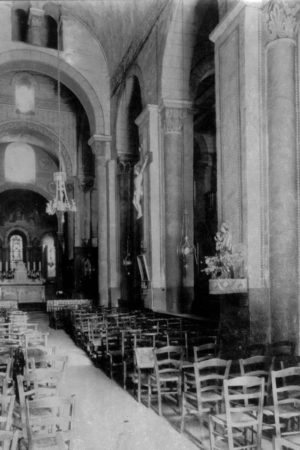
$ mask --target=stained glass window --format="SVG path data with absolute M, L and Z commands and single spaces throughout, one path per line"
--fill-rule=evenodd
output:
M 23 261 L 23 240 L 21 236 L 19 235 L 12 235 L 10 238 L 10 262 L 11 267 L 14 267 L 14 263 L 18 261 Z

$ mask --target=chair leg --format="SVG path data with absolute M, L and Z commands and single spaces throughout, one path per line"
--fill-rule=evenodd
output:
M 138 401 L 140 404 L 141 400 L 141 372 L 139 368 L 138 370 L 137 380 L 138 386 Z
M 214 426 L 213 421 L 210 415 L 209 418 L 209 428 L 210 444 L 210 450 L 214 450 L 215 445 L 214 432 Z
M 158 403 L 158 411 L 160 416 L 162 416 L 162 398 L 161 394 L 160 385 L 161 384 L 157 383 L 157 387 Z
M 148 408 L 152 407 L 151 406 L 151 402 L 152 392 L 151 379 L 149 375 L 148 380 Z
M 125 361 L 123 363 L 123 386 L 125 391 L 127 388 L 126 384 L 127 376 L 127 365 Z
M 182 398 L 181 413 L 181 417 L 180 430 L 181 434 L 184 430 L 185 422 L 186 411 L 184 401 L 184 395 Z

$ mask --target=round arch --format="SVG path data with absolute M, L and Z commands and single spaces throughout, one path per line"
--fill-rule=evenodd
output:
M 15 226 L 6 231 L 4 239 L 5 245 L 7 247 L 9 247 L 9 242 L 10 238 L 13 234 L 17 234 L 23 236 L 27 245 L 30 245 L 31 242 L 30 237 L 28 231 L 24 228 L 19 226 Z
M 25 120 L 19 120 L 15 120 L 6 122 L 0 124 L 0 139 L 5 136 L 9 133 L 13 135 L 15 132 L 18 136 L 21 133 L 26 134 L 33 135 L 42 141 L 46 144 L 44 148 L 51 153 L 52 156 L 58 157 L 57 153 L 58 145 L 58 138 L 56 134 L 50 129 L 44 125 L 38 122 Z M 61 144 L 61 149 L 63 161 L 65 166 L 65 170 L 68 177 L 72 177 L 73 173 L 72 161 L 70 155 L 70 153 L 62 141 Z
M 60 70 L 61 82 L 67 86 L 78 98 L 86 112 L 90 125 L 91 135 L 96 134 L 105 134 L 105 127 L 103 109 L 99 99 L 94 89 L 81 73 L 62 59 L 60 61 Z M 43 74 L 51 77 L 57 80 L 57 55 L 51 54 L 54 50 L 30 49 L 23 48 L 6 51 L 0 54 L 0 75 L 8 72 L 21 70 L 24 71 L 31 71 Z
M 22 189 L 32 191 L 39 194 L 43 197 L 48 201 L 49 201 L 53 198 L 52 194 L 34 184 L 8 183 L 7 182 L 0 185 L 0 194 L 4 192 L 5 191 L 15 189 Z

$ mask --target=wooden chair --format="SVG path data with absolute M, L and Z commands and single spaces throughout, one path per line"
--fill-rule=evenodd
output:
M 199 419 L 201 430 L 204 424 L 204 415 L 214 412 L 215 413 L 219 412 L 221 404 L 223 400 L 223 381 L 228 378 L 231 362 L 231 360 L 226 361 L 218 358 L 209 359 L 194 363 L 194 372 L 192 373 L 184 371 L 183 376 L 182 412 L 181 413 L 181 433 L 184 429 L 186 415 L 196 415 Z
M 29 400 L 29 401 L 47 397 L 52 396 L 57 396 L 58 392 L 57 386 L 54 387 L 53 385 L 48 387 L 47 385 L 39 386 L 37 379 L 33 377 L 28 377 L 26 378 L 21 375 L 17 375 L 17 383 L 19 403 L 19 412 L 16 408 L 15 412 L 15 416 L 19 416 L 20 423 L 20 427 L 22 430 L 23 437 L 27 438 L 26 408 L 26 401 Z
M 159 415 L 162 415 L 162 397 L 165 396 L 172 397 L 177 396 L 177 404 L 181 403 L 182 381 L 183 348 L 179 346 L 166 346 L 153 350 L 154 358 L 154 374 L 149 376 L 148 393 L 148 407 L 151 406 L 153 391 L 155 388 L 158 398 L 158 409 Z
M 284 368 L 284 361 L 291 357 L 295 356 L 295 343 L 291 341 L 285 340 L 283 341 L 279 341 L 271 344 L 270 349 L 270 354 L 273 358 L 273 369 L 275 370 L 279 370 Z
M 19 434 L 18 430 L 14 430 L 16 431 L 0 431 L 0 450 L 17 450 L 18 448 L 18 444 Z
M 3 396 L 5 395 L 0 395 L 0 430 L 5 431 L 11 431 L 12 427 L 13 416 L 13 412 L 15 403 L 15 395 Z
M 149 347 L 136 347 L 134 351 L 135 376 L 133 381 L 137 384 L 138 390 L 137 394 L 138 402 L 141 402 L 141 398 L 142 386 L 143 384 L 148 387 L 148 381 L 149 375 L 153 372 L 154 368 L 154 361 L 153 348 Z
M 215 343 L 208 343 L 197 346 L 193 346 L 194 357 L 194 362 L 199 362 L 203 361 L 207 359 L 214 358 L 217 356 L 217 344 Z
M 266 356 L 256 355 L 258 356 L 252 356 L 248 358 L 244 359 L 239 359 L 239 363 L 241 374 L 241 376 L 250 376 L 263 377 L 265 380 L 265 400 L 264 404 L 267 405 L 270 403 L 271 389 L 271 373 L 273 366 L 273 358 Z
M 273 402 L 276 436 L 278 438 L 290 434 L 300 434 L 300 367 L 293 367 L 271 372 L 272 382 Z
M 211 450 L 229 448 L 229 450 L 244 449 L 242 450 L 256 448 L 261 450 L 262 430 L 262 419 L 264 395 L 264 386 L 265 382 L 264 378 L 249 376 L 245 376 L 224 380 L 224 389 L 225 413 L 209 416 L 209 426 Z
M 26 401 L 26 414 L 29 450 L 40 450 L 44 448 L 59 450 L 72 449 L 72 435 L 74 415 L 75 400 L 75 396 L 70 397 L 49 397 L 32 401 Z M 37 414 L 39 410 L 41 414 Z M 47 414 L 43 413 L 47 410 Z

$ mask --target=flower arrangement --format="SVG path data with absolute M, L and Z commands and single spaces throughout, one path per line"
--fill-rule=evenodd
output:
M 246 278 L 245 267 L 245 251 L 243 245 L 239 244 L 232 246 L 232 239 L 228 224 L 224 222 L 221 226 L 215 237 L 216 247 L 216 254 L 213 256 L 205 256 L 205 265 L 208 266 L 202 270 L 212 279 L 237 279 Z

